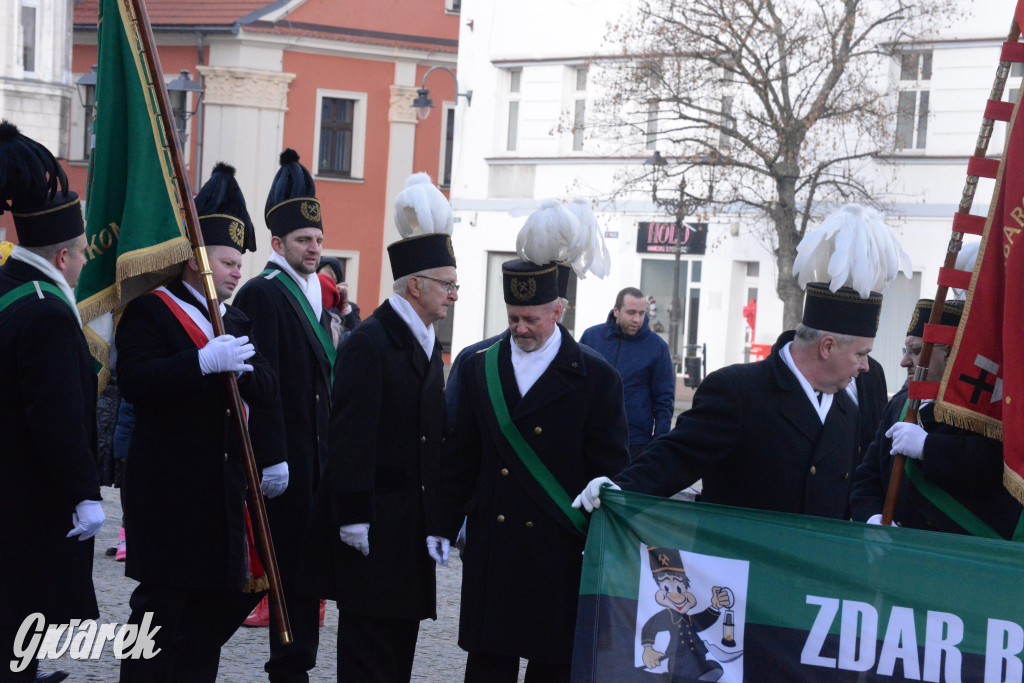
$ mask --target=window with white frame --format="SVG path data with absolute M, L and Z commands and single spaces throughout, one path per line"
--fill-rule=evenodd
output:
M 37 57 L 39 19 L 40 15 L 38 2 L 22 1 L 20 9 L 20 16 L 22 43 L 22 65 L 25 73 L 29 74 L 37 72 Z
M 362 180 L 364 171 L 366 126 L 366 111 L 367 97 L 366 93 L 317 89 L 317 117 L 315 129 L 314 166 L 318 177 L 346 180 Z
M 439 171 L 438 176 L 440 186 L 447 188 L 451 187 L 452 175 L 452 162 L 455 120 L 455 108 L 454 103 L 445 102 L 443 106 L 442 139 Z
M 461 4 L 462 0 L 445 0 L 445 8 L 447 12 L 454 13 L 461 13 Z
M 930 83 L 932 72 L 932 50 L 916 51 L 903 51 L 898 55 L 899 75 L 896 132 L 896 148 L 905 150 L 926 148 L 927 127 L 929 110 Z
M 573 141 L 572 150 L 577 151 L 583 150 L 585 125 L 586 94 L 588 70 L 586 66 L 574 67 L 573 76 L 573 91 L 572 95 L 573 109 Z
M 508 74 L 508 81 L 507 100 L 508 98 L 506 151 L 516 151 L 518 144 L 518 133 L 519 113 L 521 98 L 522 69 L 509 69 Z

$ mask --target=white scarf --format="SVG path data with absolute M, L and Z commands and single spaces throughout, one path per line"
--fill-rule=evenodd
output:
M 167 293 L 189 316 L 203 332 L 209 341 L 214 338 L 214 333 L 212 323 L 195 304 L 198 302 L 205 307 L 206 305 L 206 299 L 199 291 L 183 280 L 182 283 L 195 299 L 195 302 L 189 302 L 181 299 L 164 287 L 157 288 Z M 226 305 L 220 302 L 219 307 L 222 320 L 226 313 Z
M 527 352 L 519 348 L 510 336 L 511 350 L 511 357 L 514 373 L 521 397 L 524 397 L 529 390 L 547 369 L 559 351 L 561 343 L 561 329 L 556 326 L 554 331 L 542 345 L 533 351 Z
M 82 323 L 73 289 L 68 284 L 63 274 L 53 264 L 37 254 L 17 245 L 13 249 L 9 258 L 21 261 L 35 268 L 54 281 L 57 286 L 66 297 L 80 327 Z
M 394 292 L 388 300 L 391 306 L 407 325 L 418 343 L 420 344 L 429 360 L 434 350 L 436 334 L 433 325 L 425 325 L 410 303 L 398 294 Z
M 833 394 L 823 393 L 819 404 L 817 393 L 806 378 L 800 371 L 793 360 L 790 350 L 791 342 L 783 346 L 780 352 L 781 357 L 796 377 L 823 424 L 824 424 L 828 413 L 833 401 Z
M 319 277 L 315 273 L 305 276 L 300 275 L 279 253 L 273 252 L 270 256 L 269 261 L 277 265 L 297 283 L 310 305 L 317 321 L 320 320 L 323 310 L 323 304 L 321 288 Z

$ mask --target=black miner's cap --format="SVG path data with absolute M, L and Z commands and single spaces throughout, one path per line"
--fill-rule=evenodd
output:
M 195 202 L 204 241 L 207 246 L 231 246 L 243 253 L 256 250 L 255 230 L 246 207 L 245 201 L 235 177 L 235 168 L 223 162 L 219 162 L 214 168 L 209 178 L 196 197 Z
M 907 336 L 924 337 L 924 325 L 929 321 L 934 303 L 932 299 L 921 299 L 915 304 L 915 308 L 907 330 Z M 958 326 L 963 311 L 964 301 L 948 301 L 944 303 L 940 323 L 942 325 L 954 327 Z
M 67 177 L 57 160 L 43 145 L 19 132 L 14 124 L 4 120 L 0 122 L 0 213 L 11 211 L 19 244 L 28 247 L 37 247 L 58 244 L 84 234 L 85 226 L 78 195 L 67 188 Z
M 867 299 L 862 299 L 856 290 L 849 287 L 843 287 L 834 292 L 824 283 L 808 283 L 807 288 L 802 321 L 804 325 L 818 330 L 861 337 L 874 338 L 877 331 L 882 301 L 882 294 L 872 291 Z
M 506 304 L 520 306 L 531 306 L 547 304 L 559 297 L 558 278 L 558 266 L 554 263 L 540 265 L 521 259 L 505 261 L 502 265 L 504 299 Z
M 288 147 L 279 155 L 280 167 L 273 180 L 265 208 L 265 220 L 273 236 L 282 237 L 293 230 L 311 227 L 323 230 L 320 201 L 316 198 L 315 184 L 309 172 L 299 161 L 299 154 Z

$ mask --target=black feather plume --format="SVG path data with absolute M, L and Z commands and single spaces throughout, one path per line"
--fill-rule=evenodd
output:
M 286 148 L 280 155 L 281 166 L 274 178 L 265 208 L 265 214 L 282 202 L 298 197 L 316 197 L 315 184 L 309 172 L 299 161 L 299 154 L 290 148 Z
M 30 210 L 41 206 L 55 197 L 59 187 L 63 195 L 68 194 L 67 177 L 52 153 L 39 143 L 20 133 L 14 124 L 4 120 L 0 122 L 0 215 L 6 210 L 19 209 Z
M 195 203 L 198 215 L 224 214 L 236 217 L 244 222 L 247 233 L 254 229 L 247 209 L 244 197 L 238 184 L 234 177 L 235 169 L 228 164 L 221 162 L 216 164 L 210 177 L 200 190 L 195 199 Z

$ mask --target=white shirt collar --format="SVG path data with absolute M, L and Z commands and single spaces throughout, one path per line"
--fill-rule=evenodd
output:
M 780 355 L 787 366 L 792 371 L 822 422 L 824 424 L 829 410 L 833 401 L 833 394 L 822 393 L 820 404 L 818 398 L 818 392 L 815 391 L 796 365 L 791 355 L 790 348 L 792 342 L 789 342 L 781 348 Z
M 511 359 L 515 376 L 521 397 L 525 395 L 546 370 L 559 351 L 562 339 L 561 328 L 556 326 L 554 331 L 543 344 L 532 352 L 526 352 L 519 348 L 510 337 L 511 351 Z
M 410 303 L 397 293 L 393 293 L 388 300 L 395 311 L 407 325 L 418 343 L 420 344 L 429 360 L 434 350 L 436 334 L 433 325 L 425 325 Z
M 305 276 L 300 275 L 278 252 L 272 252 L 268 260 L 279 267 L 297 283 L 304 294 L 312 309 L 317 320 L 321 317 L 323 310 L 323 303 L 319 277 L 315 273 Z
M 199 303 L 203 309 L 207 309 L 207 301 L 206 297 L 191 285 L 183 280 L 182 283 L 185 287 Z M 220 301 L 219 305 L 219 309 L 222 319 L 226 313 L 226 304 Z M 206 320 L 206 317 L 200 313 L 200 317 Z
M 39 255 L 16 244 L 10 253 L 10 258 L 23 262 L 35 268 L 54 281 L 57 286 L 66 297 L 80 326 L 82 323 L 73 289 L 68 284 L 63 274 L 51 263 Z

